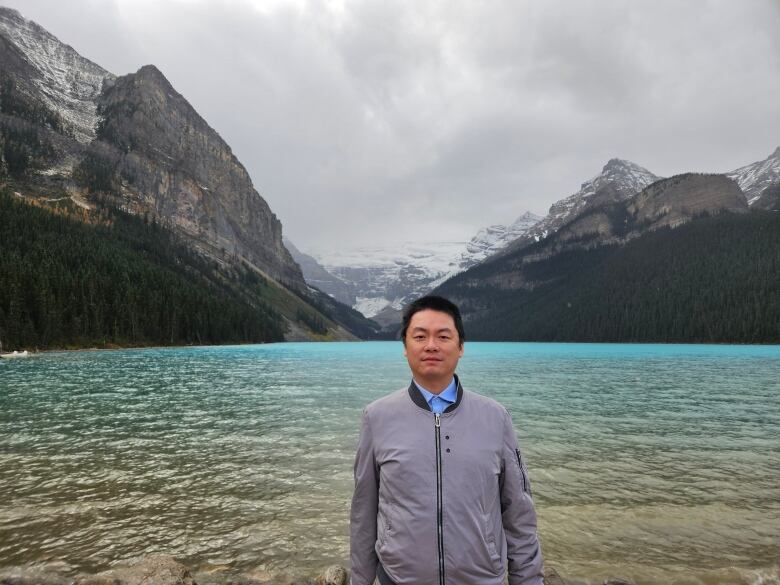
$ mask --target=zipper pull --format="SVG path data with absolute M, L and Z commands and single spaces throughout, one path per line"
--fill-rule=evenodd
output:
M 439 413 L 435 413 L 435 427 L 439 428 L 440 426 L 440 415 Z

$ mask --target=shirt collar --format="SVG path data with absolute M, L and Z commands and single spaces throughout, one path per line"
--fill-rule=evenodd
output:
M 454 376 L 449 385 L 439 394 L 435 394 L 426 389 L 415 380 L 414 383 L 430 407 L 432 399 L 437 396 L 448 403 L 454 403 L 457 399 L 457 385 Z

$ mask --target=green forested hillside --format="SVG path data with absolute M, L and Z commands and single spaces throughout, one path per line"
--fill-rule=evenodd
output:
M 535 250 L 531 249 L 497 259 L 455 277 L 435 291 L 460 301 L 467 319 L 466 331 L 470 339 L 506 340 L 614 342 L 691 342 L 780 343 L 780 212 L 753 211 L 746 214 L 724 214 L 697 219 L 675 229 L 660 229 L 624 244 L 565 252 L 537 262 L 523 262 Z M 509 290 L 498 284 L 514 274 L 529 288 Z
M 0 339 L 4 349 L 75 347 L 118 344 L 124 345 L 250 342 L 283 340 L 284 324 L 282 316 L 263 301 L 263 289 L 272 286 L 258 275 L 235 268 L 220 268 L 193 253 L 168 230 L 108 207 L 90 216 L 93 225 L 25 203 L 4 191 L 0 193 Z M 237 286 L 243 279 L 245 287 Z

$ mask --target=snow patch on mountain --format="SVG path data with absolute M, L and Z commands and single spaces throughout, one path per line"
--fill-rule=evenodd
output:
M 506 225 L 497 224 L 481 229 L 466 245 L 466 251 L 461 255 L 460 268 L 464 270 L 480 262 L 503 249 L 513 241 L 523 236 L 543 218 L 530 212 L 526 212 L 515 220 L 512 224 Z
M 780 146 L 771 155 L 764 160 L 752 163 L 725 174 L 730 178 L 735 180 L 745 194 L 749 205 L 753 204 L 767 187 L 780 182 Z
M 392 302 L 383 297 L 358 297 L 356 302 L 353 307 L 353 308 L 367 317 L 370 318 L 374 317 L 389 305 L 392 305 Z
M 87 143 L 94 139 L 99 119 L 96 102 L 105 81 L 114 80 L 115 76 L 89 60 L 82 57 L 71 47 L 63 43 L 37 24 L 24 18 L 16 10 L 0 7 L 0 32 L 18 47 L 41 76 L 32 80 L 40 90 L 40 96 L 48 107 L 59 114 L 73 129 L 75 137 L 79 142 Z

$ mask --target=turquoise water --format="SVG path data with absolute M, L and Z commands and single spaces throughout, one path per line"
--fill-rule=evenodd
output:
M 22 360 L 0 362 L 0 567 L 63 560 L 72 572 L 105 570 L 111 563 L 165 551 L 204 571 L 311 574 L 331 563 L 347 564 L 351 467 L 362 405 L 408 383 L 409 375 L 399 342 L 366 342 L 49 353 Z M 545 558 L 563 574 L 593 583 L 618 575 L 640 583 L 780 583 L 780 347 L 468 343 L 458 370 L 466 387 L 501 401 L 512 413 L 530 469 Z

